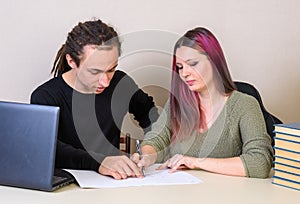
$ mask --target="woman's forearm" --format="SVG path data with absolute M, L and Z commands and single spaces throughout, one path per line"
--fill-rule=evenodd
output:
M 222 174 L 236 176 L 240 176 L 245 177 L 246 175 L 245 171 L 244 166 L 240 157 L 233 157 L 231 158 L 198 158 L 196 164 L 197 162 L 196 166 L 201 169 L 212 172 Z

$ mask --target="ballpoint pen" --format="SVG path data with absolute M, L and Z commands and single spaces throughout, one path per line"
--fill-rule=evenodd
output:
M 142 151 L 141 153 L 140 143 L 138 139 L 136 141 L 136 148 L 139 155 L 139 159 L 141 160 L 142 158 Z M 145 169 L 143 165 L 142 167 L 142 173 L 145 178 Z

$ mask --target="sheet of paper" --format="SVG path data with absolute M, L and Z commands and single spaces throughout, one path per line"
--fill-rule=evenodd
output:
M 94 171 L 78 170 L 64 169 L 73 175 L 81 188 L 113 188 L 135 186 L 158 185 L 171 185 L 192 184 L 201 183 L 201 180 L 183 171 L 177 171 L 173 173 L 168 173 L 169 169 L 159 170 L 155 170 L 159 165 L 156 164 L 146 169 L 146 176 L 143 178 L 129 178 L 122 180 L 116 180 L 111 177 L 101 175 Z

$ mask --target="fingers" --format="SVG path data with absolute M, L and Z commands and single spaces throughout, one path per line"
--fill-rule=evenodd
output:
M 122 177 L 117 171 L 104 167 L 105 166 L 101 164 L 98 170 L 99 173 L 103 175 L 110 176 L 111 176 L 115 179 L 118 180 L 122 179 Z
M 106 157 L 103 161 L 98 170 L 100 174 L 111 176 L 117 180 L 121 179 L 125 179 L 129 177 L 135 177 L 142 178 L 143 176 L 142 172 L 141 167 L 146 167 L 154 163 L 151 155 L 143 155 L 141 161 L 139 155 L 136 153 L 129 158 L 125 156 L 118 156 Z M 179 154 L 177 154 L 158 167 L 157 169 L 160 170 L 167 168 L 170 168 L 170 173 L 172 173 L 179 169 L 190 168 L 190 162 L 189 158 Z
M 143 169 L 141 169 L 145 166 L 144 162 L 145 163 L 144 159 L 142 162 L 140 159 L 140 155 L 138 153 L 134 153 L 130 158 L 136 165 L 139 169 L 141 171 L 136 172 L 136 170 L 135 172 L 138 178 L 140 178 L 144 176 Z M 132 169 L 134 170 L 136 169 Z
M 183 158 L 183 155 L 177 154 L 173 156 L 173 157 L 168 160 L 167 159 L 168 165 L 169 168 L 173 168 L 173 167 L 178 165 L 179 162 L 180 164 Z
M 130 171 L 130 169 L 133 174 L 132 176 L 135 176 L 139 178 L 142 178 L 143 176 L 141 169 L 141 168 L 138 167 L 136 163 L 135 163 L 131 160 L 129 158 L 128 167 L 131 168 L 127 170 Z
M 113 171 L 112 170 L 110 174 L 114 179 L 119 180 L 123 179 L 122 178 L 122 176 L 117 172 Z
M 128 177 L 142 177 L 142 173 L 140 169 L 132 160 L 127 157 L 125 157 L 123 161 L 119 163 L 119 167 L 118 171 L 121 175 L 123 179 L 127 178 Z
M 166 169 L 168 167 L 168 163 L 169 161 L 168 160 L 165 162 L 156 169 L 159 170 Z
M 140 160 L 139 158 L 139 154 L 138 153 L 134 153 L 130 158 L 133 162 L 137 164 Z
M 140 160 L 140 155 L 138 153 L 134 153 L 131 157 L 130 159 L 140 168 L 143 167 L 147 167 L 156 162 L 155 161 L 155 160 L 152 155 L 146 155 L 148 154 L 142 155 L 142 157 Z
M 116 179 L 125 179 L 129 177 L 142 177 L 142 175 L 141 171 L 137 166 L 132 160 L 125 156 L 113 156 L 111 157 L 106 157 L 103 161 L 98 170 L 100 174 L 111 176 Z
M 166 165 L 169 169 L 170 167 L 170 171 L 168 172 L 172 173 L 176 171 L 177 169 L 181 169 L 181 166 L 186 164 L 185 163 L 184 156 L 179 154 L 177 154 L 171 158 L 164 163 L 163 165 Z
M 150 166 L 146 164 L 149 162 L 147 162 L 147 158 L 144 157 L 146 156 L 142 157 L 141 161 L 140 159 L 139 162 L 137 164 L 138 167 L 141 168 L 146 166 Z

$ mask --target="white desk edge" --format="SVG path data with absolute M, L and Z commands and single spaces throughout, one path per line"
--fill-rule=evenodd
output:
M 72 204 L 83 203 L 133 203 L 141 204 L 170 203 L 174 204 L 191 203 L 216 203 L 245 204 L 249 203 L 254 204 L 262 203 L 267 204 L 281 204 L 286 203 L 291 204 L 295 203 L 299 204 L 300 200 L 300 191 L 287 188 L 272 184 L 272 178 L 262 179 L 235 177 L 216 174 L 198 170 L 188 171 L 187 172 L 203 180 L 204 183 L 187 185 L 161 186 L 151 186 L 133 187 L 106 189 L 81 189 L 75 184 L 71 184 L 53 192 L 47 192 L 3 186 L 0 186 L 0 203 L 12 203 L 49 204 L 68 203 Z

